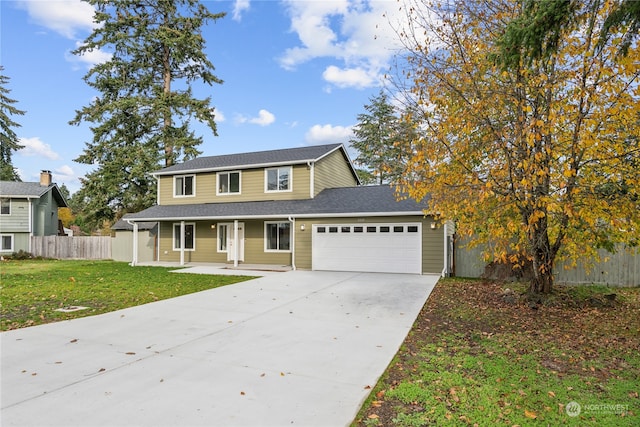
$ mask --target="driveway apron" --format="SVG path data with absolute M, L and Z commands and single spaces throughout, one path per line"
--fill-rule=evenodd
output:
M 293 271 L 274 274 L 245 282 L 96 316 L 0 333 L 1 367 L 1 426 L 342 426 L 351 424 L 361 404 L 395 355 L 438 279 L 435 275 L 417 275 L 329 272 Z

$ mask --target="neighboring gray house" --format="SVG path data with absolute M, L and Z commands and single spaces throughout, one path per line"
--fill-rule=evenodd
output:
M 134 238 L 133 233 L 134 228 L 133 225 L 124 220 L 119 220 L 111 227 L 112 233 L 112 240 L 111 248 L 113 260 L 131 262 L 133 258 L 133 242 Z M 157 260 L 157 252 L 158 222 L 142 222 L 138 224 L 137 249 L 137 256 L 138 262 L 149 262 Z
M 42 171 L 39 182 L 26 182 L 0 181 L 0 254 L 7 255 L 21 250 L 31 252 L 31 236 L 64 235 L 62 227 L 58 220 L 58 208 L 68 206 L 57 185 L 52 182 L 52 176 L 50 171 Z

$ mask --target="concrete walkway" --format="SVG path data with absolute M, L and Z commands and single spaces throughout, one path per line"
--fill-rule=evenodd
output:
M 1 333 L 1 426 L 341 426 L 350 424 L 364 400 L 397 351 L 438 279 L 434 276 L 296 271 L 270 274 L 250 281 L 96 316 Z

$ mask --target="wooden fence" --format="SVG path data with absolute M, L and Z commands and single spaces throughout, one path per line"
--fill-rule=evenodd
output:
M 554 272 L 555 282 L 561 284 L 597 284 L 622 287 L 640 286 L 640 253 L 636 250 L 629 250 L 620 245 L 615 254 L 610 253 L 603 249 L 599 249 L 595 260 L 590 263 L 580 262 L 574 267 L 561 263 L 557 264 Z M 461 277 L 479 277 L 484 273 L 485 263 L 482 256 L 483 246 L 475 247 L 471 249 L 464 247 L 465 243 L 456 239 L 455 254 L 455 275 Z
M 111 236 L 106 236 L 102 237 L 96 236 L 33 236 L 31 239 L 31 251 L 32 255 L 48 258 L 63 259 L 112 259 L 111 244 Z

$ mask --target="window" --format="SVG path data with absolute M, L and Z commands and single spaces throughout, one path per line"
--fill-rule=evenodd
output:
M 217 227 L 218 238 L 217 251 L 220 252 L 227 252 L 227 242 L 229 227 L 229 225 L 225 224 L 218 224 L 218 229 Z
M 382 233 L 386 233 L 390 231 L 390 227 L 388 226 L 380 226 L 380 232 Z
M 416 232 L 418 232 L 418 227 L 416 226 L 408 226 L 407 229 L 407 231 L 411 233 Z
M 375 233 L 377 228 L 378 227 L 372 226 L 367 226 L 366 231 L 367 229 L 367 233 Z
M 402 226 L 394 226 L 393 229 L 394 232 L 398 232 L 400 233 L 404 232 L 404 227 Z
M 234 172 L 222 172 L 217 174 L 217 194 L 240 194 L 240 171 Z
M 326 231 L 326 227 L 322 226 L 324 227 L 318 227 L 317 230 L 318 233 L 325 233 Z
M 0 201 L 0 215 L 10 215 L 11 213 L 11 202 L 9 198 L 1 198 Z
M 280 168 L 266 169 L 266 192 L 277 191 L 291 191 L 291 167 L 282 167 Z
M 265 251 L 290 251 L 290 232 L 291 224 L 288 222 L 265 222 Z
M 14 236 L 11 234 L 2 234 L 4 235 L 0 235 L 0 239 L 1 243 L 0 250 L 4 252 L 13 252 L 14 250 Z
M 337 233 L 338 231 L 338 227 L 329 227 L 329 233 Z
M 342 226 L 341 228 L 341 232 L 344 233 L 349 233 L 351 231 L 351 227 L 347 226 Z
M 195 223 L 185 223 L 184 227 L 185 233 L 185 250 L 192 251 L 195 249 Z M 176 222 L 173 226 L 173 250 L 177 251 L 181 249 L 181 224 Z
M 354 226 L 354 233 L 362 233 L 364 228 L 361 226 Z
M 195 195 L 195 188 L 194 184 L 195 180 L 195 175 L 186 175 L 184 176 L 176 176 L 174 180 L 174 195 L 177 197 L 187 197 Z

